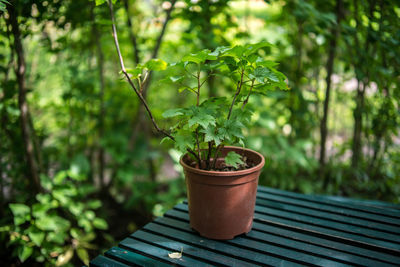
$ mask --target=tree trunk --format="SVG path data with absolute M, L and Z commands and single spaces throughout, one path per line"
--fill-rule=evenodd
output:
M 353 154 L 352 157 L 352 166 L 353 168 L 357 168 L 361 155 L 361 145 L 362 123 L 362 115 L 364 107 L 364 97 L 366 84 L 362 82 L 362 87 L 361 89 L 360 82 L 359 80 L 358 83 L 357 90 L 356 103 L 356 107 L 353 114 L 354 118 L 353 142 L 352 147 Z
M 384 81 L 383 87 L 384 99 L 383 103 L 378 113 L 379 119 L 377 119 L 379 125 L 378 129 L 372 129 L 375 137 L 373 148 L 373 155 L 371 160 L 369 164 L 369 171 L 375 170 L 375 168 L 378 169 L 376 163 L 380 153 L 382 146 L 381 144 L 383 139 L 387 134 L 388 123 L 385 119 L 389 117 L 388 111 L 388 107 L 390 104 L 391 98 L 390 93 L 390 89 L 389 91 L 390 86 L 387 81 Z M 388 67 L 386 57 L 385 48 L 381 46 L 378 47 L 381 56 L 383 69 L 387 69 Z M 379 25 L 379 29 L 383 31 L 383 21 L 384 15 L 383 13 L 385 9 L 385 0 L 380 0 L 380 9 L 381 15 Z
M 340 31 L 341 11 L 342 1 L 338 0 L 336 3 L 336 12 L 337 24 L 331 31 L 331 39 L 329 45 L 329 53 L 326 68 L 327 72 L 326 81 L 326 91 L 325 98 L 323 106 L 323 116 L 320 123 L 320 128 L 321 144 L 319 162 L 320 163 L 319 174 L 320 178 L 324 177 L 325 169 L 325 162 L 326 142 L 328 131 L 327 126 L 329 110 L 329 105 L 331 89 L 331 77 L 333 72 L 335 55 L 336 53 L 337 41 Z M 326 188 L 328 182 L 326 178 L 324 183 Z
M 101 188 L 105 187 L 104 175 L 105 167 L 105 154 L 104 149 L 101 143 L 104 135 L 104 119 L 106 114 L 104 100 L 105 83 L 104 72 L 104 56 L 101 43 L 101 34 L 98 29 L 96 24 L 94 10 L 94 2 L 91 9 L 92 29 L 93 37 L 95 41 L 96 48 L 97 68 L 99 78 L 100 88 L 99 99 L 100 101 L 98 119 L 99 123 L 98 130 L 99 137 L 98 152 L 99 176 L 100 184 Z
M 303 53 L 303 31 L 304 33 L 303 21 L 296 20 L 297 26 L 297 39 L 294 45 L 296 56 L 296 60 L 297 64 L 296 65 L 293 80 L 292 78 L 293 84 L 292 89 L 289 93 L 289 101 L 288 105 L 290 111 L 289 124 L 292 130 L 289 136 L 289 142 L 292 144 L 297 133 L 297 114 L 298 110 L 296 102 L 296 98 L 301 98 L 300 85 L 300 81 L 302 74 L 302 67 L 303 61 L 302 63 Z
M 359 167 L 359 161 L 361 160 L 362 140 L 362 127 L 363 129 L 362 121 L 363 119 L 365 91 L 369 83 L 369 64 L 370 60 L 369 49 L 371 38 L 370 39 L 371 24 L 369 19 L 367 24 L 367 29 L 365 38 L 364 51 L 360 51 L 359 46 L 359 42 L 358 38 L 356 34 L 354 36 L 356 45 L 358 61 L 356 61 L 355 68 L 357 68 L 365 70 L 365 76 L 360 79 L 360 77 L 357 77 L 358 81 L 356 101 L 356 107 L 354 111 L 354 123 L 353 140 L 352 149 L 353 153 L 352 158 L 352 168 L 355 169 Z M 354 18 L 356 22 L 356 28 L 359 32 L 360 22 L 358 16 L 359 8 L 357 0 L 354 0 Z M 369 14 L 372 19 L 375 6 L 375 1 L 369 1 Z M 360 82 L 362 82 L 362 89 L 360 86 Z
M 134 61 L 136 65 L 140 63 L 139 48 L 138 50 L 137 40 L 135 35 L 133 31 L 132 23 L 129 9 L 129 0 L 123 0 L 126 13 L 127 17 L 127 24 L 129 28 L 129 37 L 131 41 L 134 51 Z
M 14 46 L 17 57 L 17 67 L 15 70 L 18 86 L 19 91 L 18 98 L 18 104 L 20 112 L 22 134 L 24 143 L 25 157 L 27 161 L 28 169 L 28 175 L 30 179 L 30 185 L 35 192 L 39 192 L 41 189 L 38 171 L 37 163 L 35 157 L 34 147 L 31 130 L 29 126 L 29 108 L 28 103 L 26 97 L 27 90 L 25 84 L 25 71 L 26 67 L 23 48 L 22 44 L 20 31 L 18 25 L 17 17 L 17 13 L 13 5 L 7 5 L 7 9 L 9 14 L 9 20 L 12 27 L 12 32 L 14 39 Z

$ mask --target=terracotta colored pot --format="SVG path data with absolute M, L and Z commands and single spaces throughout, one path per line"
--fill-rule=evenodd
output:
M 245 170 L 224 172 L 220 171 L 210 171 L 202 170 L 189 166 L 191 158 L 187 155 L 181 158 L 180 163 L 183 167 L 186 179 L 189 207 L 190 223 L 191 227 L 205 237 L 213 239 L 218 239 L 223 240 L 232 239 L 236 236 L 250 231 L 252 227 L 258 180 L 261 170 L 265 162 L 264 156 L 252 150 L 238 147 L 230 147 L 226 146 L 221 152 L 223 158 L 230 150 L 245 156 L 254 163 L 254 167 Z

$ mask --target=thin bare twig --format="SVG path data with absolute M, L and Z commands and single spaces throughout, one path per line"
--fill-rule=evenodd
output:
M 249 90 L 249 92 L 244 102 L 243 103 L 241 108 L 243 109 L 246 104 L 247 104 L 253 88 L 254 87 L 254 83 L 255 81 L 253 78 L 251 86 Z
M 167 132 L 159 127 L 155 120 L 149 107 L 141 92 L 137 89 L 133 82 L 130 78 L 126 70 L 123 59 L 120 49 L 119 44 L 116 28 L 115 18 L 114 15 L 112 1 L 108 0 L 108 2 L 112 23 L 112 33 L 117 52 L 121 68 L 121 70 L 128 82 L 131 87 L 139 98 L 142 103 L 144 106 L 151 120 L 153 125 L 156 129 L 156 130 L 172 140 L 175 141 L 175 138 L 172 136 Z M 194 151 L 190 149 L 187 149 L 188 152 L 193 155 L 196 159 L 200 161 L 200 160 Z
M 176 139 L 164 130 L 160 128 L 159 127 L 154 118 L 152 114 L 146 101 L 143 96 L 140 92 L 136 87 L 133 82 L 130 78 L 126 70 L 121 52 L 120 50 L 118 38 L 115 23 L 115 19 L 113 9 L 112 1 L 110 0 L 108 1 L 112 23 L 112 33 L 114 40 L 120 63 L 122 73 L 123 73 L 127 80 L 130 85 L 144 106 L 153 124 L 157 131 L 163 134 L 168 137 L 172 140 Z
M 232 112 L 233 107 L 235 103 L 236 99 L 240 92 L 243 84 L 244 68 L 243 68 L 241 72 L 241 80 L 238 82 L 236 92 L 234 96 L 233 100 L 231 104 L 227 118 L 227 120 L 229 120 Z

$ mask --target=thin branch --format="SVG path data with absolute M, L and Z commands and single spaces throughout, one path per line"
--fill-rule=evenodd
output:
M 200 85 L 201 88 L 203 85 L 213 73 L 211 70 L 210 74 L 209 72 L 207 76 Z
M 108 0 L 109 7 L 112 23 L 112 33 L 113 37 L 120 63 L 122 73 L 123 73 L 127 80 L 129 84 L 139 98 L 140 100 L 143 104 L 151 120 L 153 125 L 156 129 L 156 130 L 172 140 L 175 141 L 175 138 L 168 133 L 164 130 L 159 128 L 150 110 L 146 101 L 143 96 L 137 89 L 133 82 L 126 71 L 122 55 L 120 50 L 117 33 L 115 24 L 115 19 L 113 9 L 112 1 Z M 187 149 L 187 151 L 191 154 L 198 160 L 200 160 L 196 154 L 192 149 Z
M 186 67 L 184 67 L 185 72 L 192 76 L 193 77 L 197 79 L 197 76 L 193 74 L 186 69 Z
M 244 102 L 243 103 L 241 108 L 243 109 L 248 102 L 249 98 L 251 94 L 252 90 L 253 89 L 255 80 L 253 78 L 251 86 L 249 90 L 249 92 Z
M 239 94 L 241 90 L 241 88 L 243 84 L 244 69 L 243 67 L 241 74 L 241 80 L 238 82 L 237 89 L 232 102 L 231 104 L 227 118 L 227 120 L 229 120 L 232 112 L 233 107 L 235 103 L 236 99 Z
M 212 141 L 209 141 L 208 144 L 208 149 L 207 153 L 206 166 L 207 170 L 210 170 L 210 162 L 212 147 Z
M 213 163 L 212 165 L 212 169 L 215 169 L 218 157 L 218 155 L 220 151 L 220 150 L 225 146 L 221 144 L 217 146 L 216 151 L 214 157 Z
M 112 1 L 110 0 L 108 1 L 112 23 L 112 33 L 114 40 L 114 41 L 118 55 L 122 72 L 126 78 L 128 82 L 144 106 L 153 124 L 157 131 L 163 134 L 171 139 L 171 140 L 175 140 L 176 139 L 164 130 L 160 128 L 159 127 L 154 118 L 146 101 L 143 96 L 138 90 L 130 78 L 125 68 L 125 67 L 122 55 L 120 50 L 117 33 L 115 23 Z
M 200 74 L 201 76 L 200 69 L 197 73 L 197 77 L 196 75 L 197 81 L 197 94 L 196 105 L 199 106 L 200 94 L 200 90 L 201 86 L 200 81 Z

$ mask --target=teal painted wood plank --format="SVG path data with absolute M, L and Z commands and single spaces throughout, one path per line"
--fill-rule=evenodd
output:
M 285 218 L 281 218 L 261 213 L 255 213 L 255 219 L 261 221 L 272 222 L 276 224 L 280 224 L 300 231 L 304 231 L 316 234 L 325 238 L 333 240 L 342 242 L 348 244 L 355 244 L 362 247 L 387 253 L 396 255 L 400 253 L 400 249 L 398 245 L 391 243 L 349 233 L 336 230 L 329 229 L 322 226 L 316 226 L 308 223 L 298 222 L 291 219 Z
M 306 232 L 311 234 L 316 235 L 329 240 L 334 240 L 338 242 L 342 242 L 346 244 L 352 244 L 373 250 L 395 255 L 399 255 L 400 251 L 397 247 L 392 248 L 389 242 L 390 247 L 386 246 L 388 242 L 384 242 L 377 240 L 371 239 L 356 235 L 330 229 L 318 226 L 311 225 L 306 223 L 301 223 L 288 219 L 281 218 L 269 215 L 263 214 L 255 213 L 255 220 L 264 223 L 273 223 L 273 224 L 292 229 L 296 231 Z M 184 204 L 179 204 L 174 208 L 181 209 L 185 209 Z M 170 215 L 170 212 L 174 212 L 174 210 L 171 210 L 165 214 Z M 181 214 L 177 216 L 188 216 Z
M 169 257 L 168 254 L 172 252 L 180 252 L 180 247 L 176 250 L 168 250 L 157 246 L 153 244 L 151 244 L 151 240 L 145 242 L 129 237 L 120 242 L 119 246 L 126 249 L 145 255 L 151 258 L 157 259 L 164 262 L 168 262 L 180 266 L 191 266 L 195 267 L 206 266 L 213 266 L 207 263 L 192 258 L 186 255 L 182 255 L 181 259 L 174 259 Z
M 369 200 L 355 199 L 337 196 L 320 196 L 328 199 L 340 202 L 347 203 L 355 205 L 363 205 L 368 207 L 372 207 L 384 209 L 392 209 L 397 211 L 400 210 L 400 205 L 398 204 L 390 203 L 379 201 Z
M 269 201 L 272 199 L 261 198 L 257 198 L 256 204 L 260 206 L 276 209 L 279 209 L 290 212 L 295 212 L 295 213 L 314 217 L 347 224 L 358 227 L 361 229 L 366 228 L 379 231 L 397 235 L 400 234 L 400 225 L 396 226 L 380 223 L 365 219 L 361 219 L 348 216 L 339 215 L 337 214 L 297 205 L 284 200 L 280 201 L 277 200 L 273 201 Z
M 192 231 L 186 222 L 186 230 L 173 228 L 170 225 L 162 224 L 164 218 L 160 218 L 155 221 L 158 223 L 150 223 L 143 228 L 154 233 L 159 233 L 170 238 L 178 238 L 187 242 L 198 245 L 213 251 L 243 260 L 249 261 L 256 265 L 289 266 L 293 266 L 307 263 L 297 259 L 291 259 L 288 257 L 280 255 L 275 255 L 275 253 L 270 251 L 264 251 L 261 254 L 256 247 L 255 249 L 251 244 L 252 240 L 248 240 L 248 246 L 243 246 L 239 247 L 230 241 L 221 241 L 211 240 L 200 236 Z M 235 239 L 241 239 L 243 238 L 237 237 Z
M 324 257 L 324 256 L 354 265 L 360 264 L 366 266 L 380 266 L 391 265 L 400 262 L 400 257 L 394 257 L 394 256 L 344 244 L 312 236 L 282 229 L 278 227 L 271 227 L 255 221 L 253 225 L 253 230 L 247 235 L 248 237 L 274 243 L 280 246 L 284 246 L 291 248 L 305 251 L 307 253 L 312 253 Z M 166 215 L 183 220 L 189 220 L 187 212 L 187 205 L 177 205 L 174 210 L 169 211 Z
M 382 263 L 392 264 L 396 264 L 400 262 L 400 256 L 397 257 L 392 255 L 372 250 L 350 245 L 340 242 L 333 241 L 328 239 L 322 238 L 308 234 L 303 233 L 273 225 L 254 221 L 253 224 L 253 230 L 258 231 L 269 233 L 287 238 L 293 240 L 304 242 L 315 245 L 321 247 L 335 250 L 346 255 L 348 252 L 351 256 L 348 258 L 352 261 L 354 256 L 361 257 L 361 259 L 372 260 L 377 263 L 372 266 L 378 266 Z M 360 260 L 359 263 L 364 264 L 364 260 Z M 367 260 L 364 265 L 369 265 Z M 358 262 L 358 258 L 354 258 L 357 260 Z
M 275 189 L 270 188 L 266 187 L 259 187 L 257 192 L 262 192 L 290 197 L 292 198 L 306 200 L 311 202 L 327 204 L 334 206 L 348 208 L 348 209 L 364 211 L 370 213 L 378 214 L 383 215 L 394 218 L 400 218 L 400 211 L 392 210 L 394 209 L 388 210 L 381 208 L 371 207 L 367 207 L 363 205 L 356 205 L 342 202 L 338 201 L 330 200 L 324 197 L 312 195 L 306 195 Z
M 347 253 L 343 253 L 330 249 L 323 248 L 302 242 L 291 240 L 277 236 L 265 234 L 265 233 L 254 230 L 247 234 L 245 238 L 237 237 L 233 242 L 239 238 L 238 244 L 248 247 L 249 246 L 253 248 L 254 243 L 248 240 L 249 238 L 258 241 L 263 241 L 256 245 L 268 243 L 267 245 L 262 245 L 262 249 L 269 251 L 269 244 L 279 249 L 283 247 L 288 249 L 292 252 L 289 254 L 294 254 L 293 251 L 295 252 L 303 253 L 314 256 L 311 263 L 318 265 L 320 264 L 325 266 L 329 265 L 336 266 L 347 264 L 362 266 L 375 266 L 379 264 L 382 266 L 390 266 L 390 265 L 356 256 Z M 157 222 L 187 231 L 191 231 L 189 224 L 172 218 L 164 218 L 156 220 Z M 281 254 L 288 255 L 282 249 Z M 308 265 L 311 262 L 307 262 Z
M 109 258 L 101 255 L 98 256 L 90 262 L 89 266 L 98 267 L 125 267 L 130 266 L 125 264 Z
M 185 238 L 181 237 L 181 234 L 185 235 L 185 233 L 181 233 L 178 235 L 171 235 L 167 232 L 152 232 L 138 231 L 131 235 L 139 240 L 145 241 L 151 240 L 151 242 L 163 248 L 181 251 L 182 250 L 185 256 L 189 255 L 194 258 L 196 258 L 209 263 L 213 265 L 234 266 L 253 266 L 255 265 L 242 260 L 235 258 L 233 254 L 228 256 L 221 254 L 216 253 L 212 250 L 205 249 L 200 245 L 198 245 L 199 242 L 192 242 Z M 151 227 L 148 227 L 155 224 L 151 223 L 143 228 L 151 231 Z
M 357 227 L 353 226 L 343 223 L 335 222 L 327 219 L 323 219 L 291 212 L 270 208 L 256 205 L 255 212 L 260 214 L 271 215 L 287 219 L 298 222 L 322 227 L 352 234 L 358 235 L 368 242 L 379 244 L 385 246 L 394 248 L 400 250 L 400 240 L 399 235 L 387 233 L 380 231 L 370 229 L 361 227 Z
M 171 266 L 171 265 L 154 259 L 149 257 L 147 257 L 119 247 L 113 247 L 105 253 L 105 255 L 111 258 L 113 258 L 123 262 L 132 264 L 133 263 L 140 266 L 157 267 L 162 267 Z
M 261 192 L 257 192 L 257 201 L 265 200 L 277 204 L 282 203 L 294 205 L 301 207 L 305 207 L 310 208 L 321 211 L 328 212 L 332 214 L 342 215 L 353 218 L 360 219 L 368 220 L 372 222 L 376 222 L 387 225 L 391 226 L 400 227 L 400 219 L 398 219 L 391 217 L 356 210 L 333 206 L 328 204 L 318 203 L 308 201 L 300 199 L 295 199 L 288 197 L 267 193 Z

